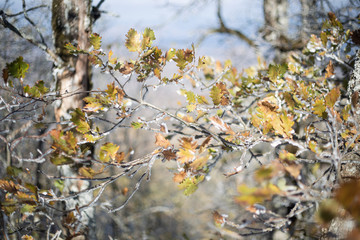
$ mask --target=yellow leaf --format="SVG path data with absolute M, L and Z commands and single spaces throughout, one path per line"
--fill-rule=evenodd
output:
M 116 57 L 112 58 L 113 53 L 112 50 L 110 50 L 108 56 L 109 54 L 108 59 L 108 60 L 110 64 L 114 64 L 114 66 L 117 62 L 117 58 Z
M 195 158 L 195 153 L 193 151 L 186 149 L 179 149 L 179 151 L 177 153 L 177 157 L 178 157 L 177 161 L 179 161 L 181 163 L 187 163 L 193 161 Z
M 200 157 L 194 160 L 190 165 L 193 169 L 197 170 L 203 168 L 206 164 L 210 156 L 209 155 L 205 155 L 207 156 Z
M 327 118 L 326 108 L 325 103 L 323 99 L 317 99 L 313 105 L 313 106 L 312 110 L 314 114 L 318 115 L 318 116 L 323 118 Z
M 340 95 L 340 91 L 339 87 L 335 87 L 337 88 L 333 88 L 325 97 L 326 106 L 329 106 L 327 107 L 332 108 L 335 104 L 338 99 L 339 99 Z

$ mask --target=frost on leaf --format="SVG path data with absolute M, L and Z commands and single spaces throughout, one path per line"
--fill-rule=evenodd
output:
M 19 186 L 12 181 L 2 180 L 0 178 L 0 189 L 1 189 L 7 192 L 11 193 L 15 193 L 19 190 Z
M 230 126 L 223 121 L 223 120 L 216 116 L 213 116 L 209 118 L 210 122 L 218 129 L 229 134 L 233 135 L 234 133 Z

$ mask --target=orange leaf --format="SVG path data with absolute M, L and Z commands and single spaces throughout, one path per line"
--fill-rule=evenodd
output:
M 17 185 L 12 181 L 0 180 L 0 188 L 10 193 L 15 193 L 19 190 L 19 186 Z
M 192 168 L 196 170 L 200 169 L 205 166 L 209 158 L 209 155 L 201 157 L 200 157 L 194 160 L 190 165 Z
M 127 195 L 127 194 L 129 190 L 127 187 L 124 187 L 121 191 L 124 196 Z
M 334 67 L 331 60 L 330 60 L 328 65 L 326 69 L 326 71 L 325 78 L 329 78 L 333 76 L 334 74 Z
M 193 139 L 191 137 L 189 138 L 184 137 L 180 139 L 180 146 L 185 149 L 194 150 L 195 150 L 198 145 L 197 146 L 197 142 L 192 142 Z
M 157 133 L 156 133 L 155 137 L 156 139 L 155 144 L 158 146 L 165 148 L 167 148 L 171 146 L 171 143 L 163 136 L 161 135 L 163 134 Z
M 221 226 L 225 223 L 226 219 L 225 217 L 220 214 L 216 211 L 214 211 L 213 214 L 213 219 L 216 225 L 220 225 Z
M 213 116 L 209 118 L 209 119 L 214 126 L 220 130 L 224 132 L 226 132 L 232 135 L 234 134 L 233 130 L 229 127 L 230 126 L 223 121 L 223 120 L 216 116 Z
M 179 173 L 174 173 L 173 181 L 177 183 L 181 183 L 185 178 L 186 176 L 186 172 L 183 171 Z

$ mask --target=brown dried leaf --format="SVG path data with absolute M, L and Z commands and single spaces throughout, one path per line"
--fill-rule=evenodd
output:
M 171 149 L 167 150 L 162 151 L 163 154 L 165 159 L 168 160 L 172 160 L 176 159 L 177 155 L 176 157 L 176 152 Z
M 325 78 L 329 78 L 333 76 L 334 74 L 334 67 L 331 60 L 330 59 L 328 66 L 326 67 L 326 71 Z
M 134 66 L 135 65 L 126 61 L 120 69 L 119 68 L 120 73 L 124 74 L 125 75 L 130 74 L 133 70 Z
M 213 214 L 213 219 L 216 225 L 218 225 L 222 226 L 225 222 L 226 221 L 225 217 L 224 217 L 216 211 L 214 211 Z
M 2 180 L 0 180 L 0 188 L 6 191 L 7 192 L 11 193 L 15 193 L 19 190 L 19 186 L 12 181 Z
M 201 153 L 205 151 L 206 147 L 209 143 L 212 137 L 211 135 L 207 137 L 200 146 L 199 153 Z

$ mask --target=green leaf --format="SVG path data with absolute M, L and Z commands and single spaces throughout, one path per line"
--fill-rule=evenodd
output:
M 57 179 L 59 180 L 55 180 L 54 182 L 54 186 L 60 190 L 60 192 L 62 192 L 64 188 L 65 185 L 63 180 Z
M 178 49 L 176 52 L 174 60 L 177 64 L 176 64 L 179 68 L 181 70 L 186 69 L 184 68 L 188 65 L 187 64 L 192 62 L 194 57 L 193 52 L 193 51 L 188 49 L 184 50 L 182 49 Z
M 326 32 L 321 32 L 320 36 L 323 46 L 326 47 L 327 45 L 327 41 L 328 41 Z
M 170 61 L 175 56 L 176 52 L 176 50 L 172 48 L 168 50 L 166 54 L 166 61 Z
M 35 205 L 26 204 L 22 205 L 20 212 L 23 213 L 27 213 L 31 212 L 30 213 L 35 211 L 36 207 L 36 205 Z
M 222 95 L 221 94 L 221 89 L 219 88 L 215 85 L 214 85 L 211 90 L 210 92 L 210 96 L 214 104 L 214 105 L 218 105 L 220 104 Z
M 143 33 L 143 38 L 141 44 L 142 50 L 144 50 L 149 47 L 151 47 L 152 43 L 156 38 L 155 39 L 155 35 L 152 29 L 148 28 L 145 28 L 144 32 Z
M 140 51 L 141 42 L 140 39 L 140 35 L 137 31 L 132 28 L 128 31 L 128 32 L 126 36 L 126 40 L 125 45 L 131 53 L 132 52 L 136 52 Z
M 198 186 L 197 185 L 204 180 L 204 176 L 202 175 L 200 176 L 190 177 L 185 179 L 179 184 L 179 188 L 182 189 L 184 189 L 184 195 L 187 196 L 188 196 L 195 192 L 198 188 Z
M 188 103 L 191 104 L 195 104 L 196 102 L 196 95 L 191 91 L 186 91 L 185 89 L 185 93 Z
M 85 113 L 83 112 L 78 108 L 76 110 L 71 113 L 71 117 L 72 116 L 70 120 L 72 122 L 77 126 L 76 130 L 81 133 L 85 133 L 89 132 L 90 128 L 89 124 L 87 122 L 85 117 Z
M 278 65 L 274 65 L 270 64 L 269 67 L 268 74 L 269 72 L 269 77 L 272 82 L 275 82 L 279 76 L 280 79 L 286 72 L 288 68 L 287 64 L 283 63 L 285 64 Z
M 120 146 L 117 145 L 109 142 L 107 143 L 106 143 L 100 147 L 100 152 L 99 156 L 101 161 L 103 162 L 107 162 L 111 160 L 109 159 L 115 160 L 116 154 L 118 151 L 120 147 Z
M 239 196 L 235 198 L 237 202 L 243 205 L 252 205 L 256 203 L 261 203 L 265 201 L 265 200 L 269 200 L 271 199 L 273 195 L 280 194 L 281 190 L 276 186 L 272 184 L 268 184 L 265 186 L 261 188 L 262 187 L 249 187 L 245 184 L 241 184 L 238 188 Z
M 95 172 L 92 168 L 88 167 L 81 167 L 79 170 L 79 174 L 82 176 L 89 178 L 94 178 L 92 177 L 96 174 Z
M 255 179 L 259 182 L 260 182 L 271 179 L 273 177 L 274 171 L 273 167 L 271 166 L 262 166 L 262 167 L 256 170 L 255 175 Z
M 196 108 L 196 104 L 190 104 L 186 106 L 187 111 L 189 112 L 193 112 Z
M 69 157 L 61 155 L 57 155 L 51 158 L 50 159 L 50 160 L 53 164 L 58 166 L 61 165 L 66 165 L 74 163 L 74 161 Z
M 137 129 L 141 128 L 143 125 L 143 123 L 139 122 L 132 122 L 131 125 L 132 128 Z
M 49 89 L 46 87 L 45 86 L 44 81 L 40 80 L 35 83 L 35 86 L 31 87 L 28 85 L 27 84 L 24 88 L 24 93 L 26 93 L 28 94 L 32 97 L 38 98 L 49 92 Z
M 93 33 L 92 35 L 91 33 L 90 39 L 90 43 L 94 48 L 95 50 L 99 50 L 101 47 L 101 41 L 102 37 L 100 37 L 97 33 Z
M 23 57 L 21 56 L 12 62 L 8 64 L 6 64 L 8 72 L 12 77 L 20 79 L 21 78 L 25 78 L 25 74 L 28 70 L 29 66 L 29 64 L 23 61 Z
M 84 134 L 84 139 L 85 137 L 86 141 L 93 143 L 102 138 L 101 136 L 95 136 L 91 134 Z
M 77 139 L 74 136 L 72 132 L 66 132 L 64 135 L 64 132 L 57 130 L 56 131 L 55 129 L 50 132 L 51 137 L 53 141 L 53 145 L 52 147 L 58 150 L 63 151 L 67 154 L 70 155 L 74 154 L 76 151 L 78 147 L 77 143 Z
M 23 172 L 22 168 L 18 168 L 14 166 L 8 166 L 6 169 L 7 174 L 10 176 L 16 177 L 20 175 L 22 172 L 23 174 Z

